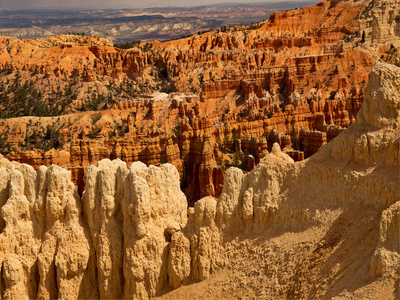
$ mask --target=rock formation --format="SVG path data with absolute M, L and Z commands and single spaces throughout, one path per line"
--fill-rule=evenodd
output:
M 146 43 L 128 50 L 113 48 L 109 41 L 93 37 L 62 35 L 41 40 L 22 40 L 6 37 L 0 39 L 0 91 L 2 112 L 7 112 L 0 121 L 0 149 L 9 159 L 35 166 L 55 164 L 68 167 L 81 196 L 84 189 L 86 168 L 104 158 L 113 159 L 119 158 L 129 165 L 135 161 L 141 161 L 148 165 L 157 165 L 167 162 L 176 166 L 182 180 L 181 185 L 191 205 L 202 196 L 220 196 L 224 173 L 231 166 L 238 166 L 248 172 L 270 151 L 275 142 L 296 161 L 310 156 L 352 124 L 364 98 L 364 89 L 368 79 L 367 74 L 377 60 L 399 63 L 399 23 L 398 0 L 384 1 L 358 1 L 324 1 L 313 7 L 272 14 L 270 19 L 254 27 L 236 26 L 222 32 L 216 30 L 175 41 Z
M 168 272 L 174 273 L 175 261 L 179 261 L 179 257 L 169 257 L 169 245 L 172 234 L 179 231 L 187 225 L 187 200 L 180 190 L 178 172 L 172 165 L 166 164 L 159 167 L 148 167 L 136 161 L 128 170 L 125 162 L 102 160 L 97 167 L 92 166 L 88 169 L 86 177 L 86 190 L 81 200 L 78 195 L 69 171 L 54 165 L 48 168 L 43 166 L 36 172 L 29 165 L 8 163 L 3 160 L 1 170 L 1 247 L 2 277 L 4 281 L 1 292 L 3 297 L 7 299 L 16 297 L 49 299 L 60 298 L 76 299 L 81 298 L 147 298 L 160 292 L 168 282 Z M 179 283 L 179 273 L 170 279 L 176 281 L 175 285 Z M 175 248 L 179 251 L 179 241 Z
M 364 101 L 354 124 L 308 159 L 296 163 L 275 143 L 271 150 L 251 172 L 244 174 L 242 170 L 233 167 L 226 171 L 222 193 L 218 200 L 208 196 L 197 201 L 191 209 L 179 186 L 179 173 L 173 165 L 147 166 L 140 162 L 133 162 L 128 169 L 124 161 L 104 159 L 86 169 L 85 189 L 81 199 L 71 179 L 71 172 L 57 166 L 41 167 L 36 171 L 30 166 L 0 158 L 0 232 L 1 294 L 3 298 L 139 298 L 143 299 L 163 294 L 171 288 L 177 289 L 164 297 L 186 298 L 191 296 L 182 286 L 192 280 L 206 280 L 216 293 L 227 297 L 250 296 L 260 298 L 349 298 L 376 297 L 393 288 L 398 277 L 400 257 L 399 226 L 399 183 L 400 69 L 392 65 L 377 64 L 370 73 Z M 233 271 L 233 276 L 225 277 L 217 284 L 211 276 Z M 203 152 L 213 158 L 206 145 Z
M 210 279 L 202 287 L 204 292 L 200 293 L 193 289 L 181 288 L 164 297 L 170 299 L 189 297 L 207 298 L 207 290 L 212 289 L 214 295 L 228 297 L 340 299 L 344 298 L 381 297 L 396 298 L 398 294 L 400 247 L 398 235 L 399 221 L 399 162 L 400 140 L 399 130 L 400 120 L 400 69 L 393 66 L 378 64 L 371 72 L 365 100 L 354 124 L 340 135 L 307 160 L 295 163 L 275 144 L 272 150 L 251 173 L 244 174 L 240 169 L 230 168 L 225 175 L 223 192 L 217 201 L 204 197 L 194 206 L 196 231 L 192 245 L 195 278 L 204 279 L 213 273 L 216 280 Z M 212 242 L 199 244 L 198 239 Z M 248 236 L 255 236 L 254 241 Z

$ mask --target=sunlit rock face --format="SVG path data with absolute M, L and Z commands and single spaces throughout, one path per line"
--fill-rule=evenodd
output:
M 279 296 L 308 298 L 357 297 L 380 294 L 383 287 L 392 286 L 398 279 L 398 268 L 400 260 L 398 231 L 399 225 L 399 183 L 400 67 L 378 63 L 371 71 L 364 101 L 353 125 L 307 160 L 296 162 L 275 143 L 270 151 L 252 171 L 247 173 L 233 167 L 226 172 L 219 200 L 207 195 L 189 209 L 187 199 L 180 189 L 178 170 L 170 163 L 157 167 L 135 162 L 128 167 L 124 161 L 104 159 L 86 169 L 84 194 L 80 198 L 71 179 L 71 172 L 57 166 L 41 167 L 36 171 L 30 166 L 0 158 L 0 232 L 1 293 L 6 298 L 130 298 L 145 299 L 162 294 L 172 289 L 178 289 L 192 280 L 207 280 L 212 286 L 212 275 L 231 269 L 244 278 L 267 281 L 263 288 L 275 297 Z M 245 292 L 261 293 L 258 286 L 253 283 Z M 232 283 L 234 290 L 224 289 L 232 296 L 239 287 Z M 284 258 L 290 254 L 290 264 Z M 267 267 L 268 273 L 259 273 Z M 326 284 L 316 285 L 322 279 Z M 270 280 L 279 276 L 279 281 Z

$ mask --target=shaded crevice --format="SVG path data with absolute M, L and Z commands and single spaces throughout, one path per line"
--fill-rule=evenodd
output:
M 4 299 L 5 286 L 5 282 L 3 274 L 4 274 L 4 261 L 1 266 L 0 275 L 0 294 L 2 299 Z
M 2 196 L 0 199 L 0 209 L 5 205 L 9 196 L 10 182 L 10 180 L 9 179 L 6 187 L 4 190 L 0 191 L 0 196 Z M 5 229 L 6 223 L 0 213 L 0 234 L 3 233 L 4 229 Z M 5 197 L 2 195 L 6 195 Z
M 28 288 L 29 298 L 31 299 L 35 299 L 37 298 L 38 288 L 39 290 L 40 277 L 38 265 L 38 260 L 36 259 L 35 263 L 31 266 L 29 274 L 29 283 Z
M 59 276 L 57 273 L 57 268 L 55 263 L 56 255 L 58 252 L 58 240 L 57 242 L 56 249 L 51 266 L 50 267 L 49 273 L 46 275 L 51 275 L 53 276 L 48 276 L 52 282 L 53 283 L 52 286 L 53 287 L 52 289 L 50 285 L 50 292 L 49 290 L 50 298 L 53 299 L 59 298 L 59 293 L 58 280 Z
M 78 299 L 100 299 L 99 284 L 98 276 L 97 259 L 97 253 L 95 249 L 91 246 L 91 252 L 87 266 L 85 271 L 80 285 L 79 290 Z
M 125 281 L 126 283 L 124 272 L 124 267 L 122 266 L 119 271 L 120 272 L 121 284 L 121 293 L 120 297 L 121 299 L 124 295 L 125 289 Z M 121 240 L 123 254 L 122 255 L 122 263 L 123 265 L 125 260 L 124 249 L 124 238 L 122 234 L 122 242 Z

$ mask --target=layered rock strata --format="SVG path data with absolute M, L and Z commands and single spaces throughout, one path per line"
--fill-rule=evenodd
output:
M 70 172 L 57 166 L 41 167 L 35 172 L 31 166 L 0 159 L 0 226 L 1 295 L 5 298 L 146 298 L 161 294 L 170 288 L 177 288 L 191 280 L 204 280 L 227 269 L 243 272 L 244 278 L 252 278 L 243 295 L 293 298 L 374 297 L 398 280 L 400 255 L 398 234 L 399 220 L 399 183 L 400 69 L 394 66 L 378 64 L 371 72 L 364 102 L 353 125 L 307 160 L 296 163 L 275 143 L 271 150 L 252 171 L 246 174 L 238 168 L 230 168 L 225 175 L 222 193 L 217 201 L 212 197 L 201 198 L 191 209 L 179 186 L 179 172 L 170 164 L 149 167 L 136 161 L 128 168 L 122 160 L 102 160 L 95 166 L 87 167 L 85 194 L 80 198 L 72 181 Z M 239 285 L 225 291 L 232 297 Z
M 367 74 L 377 60 L 398 61 L 399 21 L 398 0 L 388 1 L 324 1 L 313 7 L 273 14 L 269 20 L 259 24 L 260 28 L 233 27 L 224 32 L 215 31 L 165 43 L 148 43 L 129 50 L 115 49 L 105 40 L 93 37 L 59 36 L 41 40 L 21 40 L 4 37 L 0 43 L 1 80 L 6 86 L 20 75 L 22 82 L 32 79 L 43 94 L 43 102 L 53 92 L 58 91 L 54 101 L 60 101 L 53 112 L 57 117 L 28 117 L 0 120 L 0 129 L 8 135 L 0 137 L 0 143 L 9 152 L 15 149 L 7 158 L 38 167 L 42 164 L 68 165 L 80 194 L 84 188 L 86 168 L 104 158 L 119 158 L 129 163 L 139 160 L 147 164 L 172 163 L 177 167 L 182 179 L 182 187 L 191 203 L 206 195 L 218 197 L 221 191 L 223 174 L 228 167 L 234 165 L 250 171 L 276 142 L 295 160 L 307 158 L 353 123 L 364 97 L 364 88 L 368 80 Z M 50 149 L 54 147 L 70 152 L 70 157 L 52 152 L 31 152 L 32 147 Z M 41 130 L 45 139 L 53 142 L 48 147 L 31 137 Z M 52 141 L 46 134 L 56 130 L 58 139 Z M 148 93 L 161 90 L 175 90 L 183 93 Z M 78 112 L 89 107 L 102 111 L 94 112 Z M 19 96 L 10 93 L 6 99 Z

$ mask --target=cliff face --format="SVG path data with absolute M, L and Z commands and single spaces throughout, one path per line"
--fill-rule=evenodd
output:
M 398 231 L 399 223 L 399 183 L 400 68 L 379 64 L 371 71 L 364 101 L 354 124 L 309 159 L 296 163 L 275 144 L 272 149 L 251 172 L 244 174 L 241 169 L 231 168 L 226 172 L 222 193 L 218 200 L 211 197 L 201 198 L 193 208 L 187 208 L 187 201 L 179 186 L 179 172 L 170 164 L 149 167 L 139 162 L 132 163 L 130 167 L 120 160 L 101 160 L 98 164 L 87 168 L 85 189 L 81 200 L 71 179 L 71 172 L 57 166 L 41 167 L 35 172 L 31 166 L 0 159 L 0 228 L 1 292 L 4 298 L 148 298 L 179 287 L 193 279 L 205 281 L 215 294 L 226 297 L 249 296 L 256 297 L 315 298 L 378 297 L 387 291 L 391 293 L 398 276 L 400 259 Z M 177 299 L 195 296 L 184 287 L 164 296 Z M 204 149 L 207 160 L 213 157 L 206 142 Z M 200 298 L 211 296 L 205 292 Z M 207 170 L 205 164 L 199 167 Z
M 397 34 L 397 15 L 389 16 L 395 4 L 386 5 L 364 1 L 336 3 L 325 1 L 316 6 L 294 11 L 273 14 L 270 19 L 253 28 L 235 27 L 223 32 L 216 30 L 184 39 L 162 43 L 147 43 L 128 50 L 115 49 L 107 40 L 91 37 L 63 35 L 42 40 L 21 40 L 5 37 L 0 40 L 1 81 L 5 90 L 2 97 L 3 112 L 10 111 L 0 122 L 0 147 L 9 159 L 32 165 L 36 169 L 42 164 L 67 165 L 72 172 L 72 179 L 81 194 L 84 188 L 86 168 L 104 158 L 119 158 L 130 164 L 137 159 L 147 164 L 173 163 L 182 177 L 182 186 L 191 204 L 205 195 L 218 197 L 222 189 L 223 173 L 231 166 L 238 166 L 247 171 L 251 170 L 276 142 L 296 161 L 311 155 L 353 123 L 364 97 L 363 90 L 368 78 L 367 74 L 374 63 L 373 56 L 389 47 L 383 43 L 382 49 L 367 49 L 360 44 L 360 27 L 372 28 L 374 19 L 386 33 L 376 43 L 392 42 L 391 34 Z M 395 60 L 396 56 L 384 52 L 385 59 Z M 157 92 L 161 90 L 182 92 L 166 94 Z M 33 85 L 26 89 L 25 83 L 31 80 Z M 376 11 L 373 17 L 362 12 Z
M 55 165 L 48 168 L 42 166 L 36 173 L 31 166 L 7 163 L 1 170 L 1 243 L 2 278 L 1 293 L 5 299 L 18 297 L 51 299 L 60 298 L 147 298 L 156 294 L 167 284 L 168 276 L 169 243 L 171 239 L 171 234 L 186 226 L 187 218 L 187 200 L 180 190 L 178 172 L 171 164 L 148 168 L 142 163 L 135 163 L 127 170 L 125 162 L 102 160 L 97 167 L 92 166 L 87 170 L 85 195 L 80 199 L 71 180 L 71 173 Z
M 252 28 L 240 26 L 229 28 L 224 32 L 217 30 L 183 39 L 161 43 L 157 42 L 144 44 L 128 50 L 115 49 L 105 40 L 92 37 L 58 36 L 43 40 L 23 40 L 4 38 L 0 41 L 0 77 L 6 89 L 32 79 L 36 97 L 17 89 L 0 94 L 4 111 L 14 112 L 0 120 L 0 146 L 10 159 L 36 166 L 54 163 L 67 166 L 72 171 L 72 179 L 81 194 L 84 189 L 86 168 L 104 158 L 124 160 L 128 165 L 139 160 L 149 165 L 169 162 L 176 166 L 182 179 L 182 188 L 191 204 L 203 196 L 219 196 L 222 189 L 223 173 L 231 166 L 238 166 L 249 172 L 272 147 L 275 142 L 295 160 L 307 158 L 353 123 L 364 97 L 364 89 L 376 57 L 397 63 L 398 14 L 396 1 L 324 1 L 315 6 L 294 11 L 273 14 L 270 19 Z M 34 104 L 24 96 L 37 98 Z M 36 117 L 11 117 L 37 114 Z M 362 31 L 367 34 L 362 42 Z
M 213 203 L 214 214 L 209 220 L 218 227 L 225 247 L 238 247 L 230 240 L 240 232 L 264 234 L 274 242 L 241 244 L 242 249 L 252 249 L 247 258 L 262 265 L 258 268 L 242 263 L 245 274 L 250 277 L 255 274 L 257 282 L 263 282 L 266 294 L 275 297 L 300 298 L 325 298 L 350 296 L 344 291 L 351 289 L 355 291 L 352 297 L 360 297 L 369 293 L 366 282 L 377 276 L 392 278 L 391 285 L 398 276 L 399 245 L 397 237 L 388 242 L 386 228 L 398 227 L 399 201 L 399 156 L 400 138 L 398 128 L 400 119 L 399 68 L 377 64 L 371 72 L 364 102 L 354 124 L 309 159 L 295 164 L 276 146 L 252 172 L 244 175 L 241 170 L 230 168 L 225 175 L 224 189 L 218 201 Z M 221 252 L 208 256 L 212 264 L 229 263 L 230 253 Z M 251 289 L 260 297 L 262 291 L 255 285 Z M 324 228 L 321 233 L 313 230 L 314 225 Z M 266 279 L 277 278 L 278 285 Z M 270 249 L 271 253 L 265 256 L 265 249 Z M 286 237 L 277 238 L 283 232 Z M 284 258 L 290 254 L 290 262 Z M 288 243 L 292 251 L 285 248 Z M 301 235 L 301 241 L 294 236 Z M 276 270 L 270 264 L 279 266 Z M 393 228 L 392 234 L 398 230 Z
M 43 75 L 50 79 L 62 77 L 69 78 L 72 74 L 76 77 L 80 76 L 88 81 L 92 81 L 96 80 L 96 76 L 108 75 L 114 78 L 118 78 L 124 75 L 133 76 L 136 74 L 142 73 L 147 66 L 147 56 L 138 49 L 126 51 L 114 48 L 109 40 L 95 37 L 85 37 L 64 35 L 60 35 L 41 40 L 21 40 L 14 38 L 2 37 L 0 41 L 0 64 L 10 72 L 18 70 L 28 72 L 35 76 Z
M 332 6 L 330 1 L 323 1 L 319 5 L 290 12 L 276 13 L 257 30 L 244 30 L 236 29 L 227 33 L 208 34 L 157 45 L 159 59 L 168 72 L 169 77 L 179 90 L 184 90 L 190 81 L 197 91 L 201 87 L 201 99 L 221 98 L 240 87 L 243 81 L 250 80 L 257 80 L 266 90 L 284 94 L 288 97 L 291 93 L 299 88 L 303 87 L 306 92 L 315 85 L 317 80 L 329 76 L 323 73 L 335 71 L 343 77 L 350 75 L 353 83 L 360 83 L 367 74 L 363 69 L 370 70 L 368 58 L 357 50 L 348 42 L 348 38 L 356 33 L 358 23 L 357 16 L 364 9 L 365 1 L 355 3 L 344 1 Z M 353 61 L 362 69 L 354 70 L 352 66 Z M 337 85 L 338 75 L 333 82 L 333 90 Z M 330 86 L 324 86 L 324 91 L 331 92 Z M 338 69 L 334 70 L 336 64 Z
M 123 162 L 102 160 L 97 167 L 92 166 L 88 168 L 86 177 L 87 185 L 83 199 L 84 215 L 88 223 L 96 257 L 99 287 L 99 298 L 146 298 L 159 293 L 167 283 L 169 270 L 168 266 L 169 254 L 168 250 L 171 234 L 186 226 L 187 218 L 187 201 L 179 186 L 179 178 L 177 170 L 171 165 L 166 164 L 159 167 L 148 167 L 140 162 L 133 163 L 129 171 Z
M 400 3 L 398 0 L 394 0 L 386 1 L 379 0 L 372 3 L 367 6 L 363 12 L 364 17 L 360 24 L 360 29 L 366 31 L 367 40 L 377 43 L 398 43 L 398 38 L 400 35 L 400 14 L 398 10 Z

